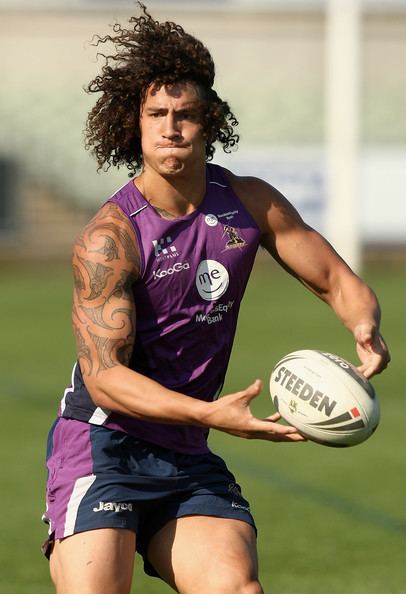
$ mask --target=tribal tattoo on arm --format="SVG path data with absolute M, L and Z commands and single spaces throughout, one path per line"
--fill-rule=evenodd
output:
M 73 259 L 74 294 L 72 314 L 72 318 L 79 362 L 83 376 L 92 377 L 107 369 L 120 365 L 128 366 L 134 345 L 135 335 L 135 307 L 132 291 L 133 284 L 139 276 L 140 262 L 138 247 L 131 224 L 119 208 L 113 204 L 107 203 L 84 229 L 74 246 Z

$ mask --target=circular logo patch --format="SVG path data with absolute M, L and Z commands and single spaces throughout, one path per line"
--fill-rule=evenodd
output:
M 218 219 L 216 215 L 212 214 L 207 214 L 205 217 L 205 223 L 209 226 L 213 227 L 217 225 L 218 223 Z
M 214 260 L 204 260 L 199 265 L 196 275 L 196 286 L 200 296 L 207 301 L 213 301 L 219 299 L 227 290 L 229 283 L 229 274 L 225 267 L 220 263 Z

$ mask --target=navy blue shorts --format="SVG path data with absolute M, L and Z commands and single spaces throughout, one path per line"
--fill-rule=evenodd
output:
M 49 434 L 47 458 L 48 475 L 47 488 L 47 507 L 43 518 L 49 525 L 49 537 L 42 548 L 48 557 L 54 539 L 61 539 L 76 533 L 101 528 L 123 528 L 133 530 L 137 536 L 137 551 L 144 557 L 144 570 L 150 575 L 157 575 L 145 556 L 149 541 L 153 535 L 172 519 L 193 515 L 201 515 L 242 520 L 256 528 L 248 503 L 242 496 L 240 487 L 222 459 L 213 453 L 189 455 L 174 452 L 137 439 L 122 432 L 112 430 L 79 421 L 61 418 L 56 421 Z

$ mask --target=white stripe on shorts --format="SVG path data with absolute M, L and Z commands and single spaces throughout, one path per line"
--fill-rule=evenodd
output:
M 68 536 L 73 534 L 77 517 L 79 507 L 88 490 L 92 485 L 96 478 L 96 475 L 91 475 L 83 477 L 76 480 L 75 484 L 68 503 L 64 528 L 64 537 Z
M 69 393 L 70 393 L 74 392 L 75 388 L 74 383 L 74 379 L 77 365 L 77 361 L 73 367 L 72 371 L 71 380 L 71 385 L 67 387 L 65 391 L 64 390 L 64 395 L 61 401 L 61 413 L 63 416 L 63 413 L 66 407 L 66 399 Z
M 110 414 L 111 412 L 110 410 L 106 409 L 102 409 L 101 407 L 97 407 L 88 421 L 88 423 L 102 426 Z

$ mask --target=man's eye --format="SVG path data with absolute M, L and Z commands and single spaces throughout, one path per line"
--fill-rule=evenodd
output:
M 182 112 L 180 115 L 180 119 L 184 119 L 192 121 L 196 119 L 196 114 L 193 112 Z

